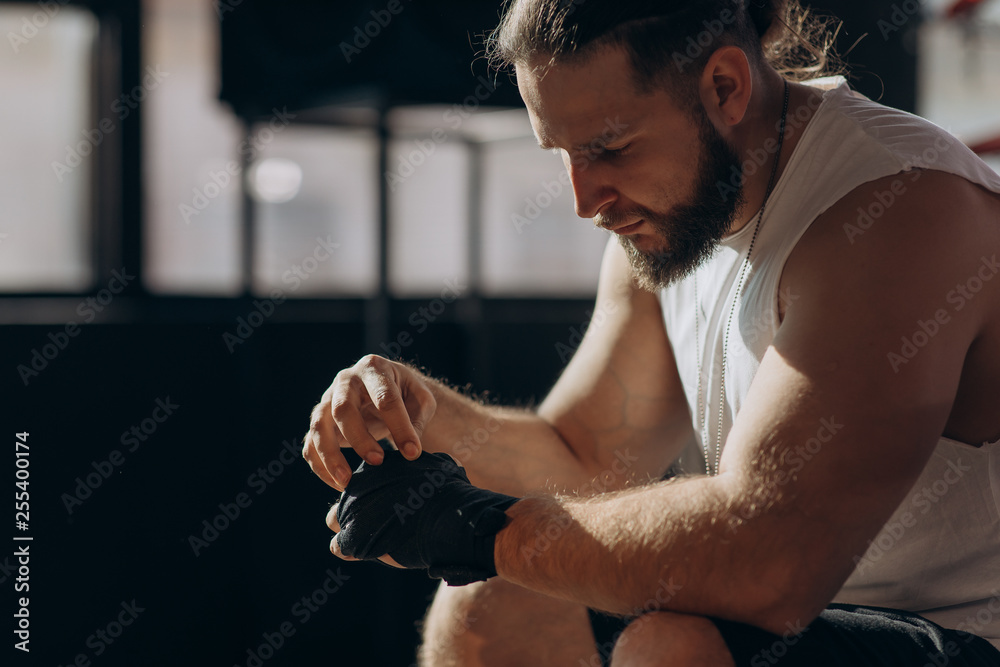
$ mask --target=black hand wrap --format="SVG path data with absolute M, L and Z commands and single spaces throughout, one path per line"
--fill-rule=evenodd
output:
M 337 519 L 341 528 L 337 541 L 344 555 L 365 560 L 372 560 L 387 554 L 404 567 L 426 569 L 431 577 L 442 578 L 450 585 L 463 585 L 495 576 L 494 547 L 496 534 L 506 523 L 505 510 L 519 499 L 472 486 L 464 470 L 449 455 L 424 452 L 416 461 L 406 461 L 399 451 L 386 451 L 383 463 L 377 466 L 362 463 L 353 474 L 337 509 Z

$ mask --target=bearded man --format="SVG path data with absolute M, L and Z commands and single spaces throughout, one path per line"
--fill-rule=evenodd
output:
M 1000 178 L 957 140 L 933 124 L 854 94 L 842 78 L 822 78 L 829 38 L 793 0 L 513 0 L 487 46 L 492 63 L 513 70 L 539 144 L 562 153 L 580 216 L 611 232 L 596 297 L 605 321 L 592 327 L 546 400 L 534 411 L 482 404 L 404 364 L 370 355 L 339 374 L 314 410 L 303 453 L 316 475 L 345 494 L 328 516 L 336 556 L 424 569 L 455 586 L 441 586 L 425 622 L 421 661 L 430 665 L 712 665 L 1000 665 L 1000 194 Z M 339 450 L 350 446 L 366 460 L 353 474 Z

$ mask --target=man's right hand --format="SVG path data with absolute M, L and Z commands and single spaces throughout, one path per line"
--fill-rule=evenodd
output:
M 343 491 L 351 477 L 351 468 L 339 449 L 351 446 L 368 464 L 379 465 L 385 456 L 378 440 L 389 437 L 406 458 L 413 461 L 422 452 L 421 435 L 436 411 L 436 401 L 424 379 L 414 370 L 402 364 L 374 355 L 367 355 L 350 368 L 340 371 L 312 411 L 309 430 L 304 439 L 303 455 L 313 472 L 329 485 Z

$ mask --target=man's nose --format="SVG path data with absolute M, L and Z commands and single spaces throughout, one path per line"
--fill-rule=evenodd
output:
M 594 217 L 606 206 L 614 202 L 617 197 L 617 193 L 615 189 L 607 180 L 602 172 L 601 165 L 582 157 L 576 157 L 567 166 L 574 194 L 576 214 L 580 217 L 589 219 Z

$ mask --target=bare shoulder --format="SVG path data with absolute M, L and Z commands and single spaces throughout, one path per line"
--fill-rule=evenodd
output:
M 855 554 L 862 554 L 923 472 L 943 433 L 969 443 L 997 434 L 996 393 L 1000 388 L 1000 359 L 997 327 L 990 329 L 989 318 L 997 312 L 1000 289 L 1000 199 L 961 179 L 928 171 L 902 174 L 864 184 L 847 195 L 811 224 L 787 260 L 780 285 L 799 297 L 786 303 L 784 318 L 757 371 L 723 451 L 721 470 L 752 490 L 782 488 L 776 506 L 773 552 L 791 556 L 782 566 L 802 578 L 788 590 L 820 591 L 815 599 L 827 603 L 851 573 Z M 795 447 L 834 422 L 840 426 L 834 446 L 821 448 L 814 461 L 790 468 Z M 772 465 L 788 474 L 787 481 L 759 482 Z M 862 214 L 870 217 L 861 234 L 848 234 Z
M 955 298 L 963 298 L 970 325 L 979 332 L 989 322 L 1000 321 L 1000 278 L 993 280 L 1000 271 L 996 258 L 1000 253 L 1000 196 L 953 174 L 930 170 L 913 170 L 862 184 L 815 220 L 800 240 L 785 264 L 781 280 L 782 289 L 797 289 L 816 281 L 833 281 L 838 289 L 851 290 L 870 303 L 885 301 L 911 306 L 900 310 L 927 308 L 932 315 L 939 308 L 955 308 Z M 962 288 L 971 281 L 976 298 L 968 298 L 969 290 Z

